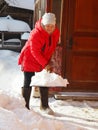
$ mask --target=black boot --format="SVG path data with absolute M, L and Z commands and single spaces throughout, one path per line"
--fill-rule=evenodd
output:
M 41 99 L 40 104 L 40 109 L 46 113 L 49 114 L 53 115 L 54 113 L 51 109 L 48 104 L 48 92 L 49 88 L 47 87 L 39 87 L 40 95 L 40 101 Z
M 48 87 L 39 87 L 40 95 L 40 100 L 41 100 L 40 104 L 40 108 L 45 109 L 49 107 L 48 102 Z
M 24 97 L 26 104 L 25 106 L 29 109 L 31 109 L 29 107 L 29 103 L 31 92 L 32 88 L 30 87 L 22 87 L 22 96 Z

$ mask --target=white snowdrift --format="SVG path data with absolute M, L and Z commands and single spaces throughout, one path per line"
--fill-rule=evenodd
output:
M 56 86 L 61 87 L 59 86 L 63 87 L 66 87 L 68 83 L 67 79 L 64 79 L 59 75 L 52 72 L 52 73 L 47 72 L 45 69 L 43 71 L 39 72 L 36 73 L 35 76 L 32 77 L 32 85 L 39 86 L 43 86 L 52 87 Z
M 26 22 L 19 20 L 14 19 L 9 15 L 5 17 L 0 17 L 0 31 L 4 31 L 13 32 L 30 32 L 31 31 L 30 27 Z
M 36 113 L 34 109 L 38 110 L 40 105 L 40 98 L 33 98 L 31 94 L 31 99 L 30 104 L 31 110 L 27 110 L 25 107 L 25 102 L 23 98 L 20 93 L 21 93 L 21 88 L 23 81 L 23 75 L 17 63 L 17 61 L 19 53 L 7 50 L 0 50 L 0 130 L 98 130 L 98 101 L 82 101 L 62 100 L 56 100 L 53 98 L 49 98 L 49 104 L 52 109 L 57 113 L 55 116 L 45 115 Z
M 30 33 L 23 33 L 21 36 L 22 41 L 23 40 L 27 40 L 29 37 Z
M 34 2 L 36 1 L 32 0 L 5 0 L 8 4 L 9 6 L 21 8 L 25 9 L 34 10 Z

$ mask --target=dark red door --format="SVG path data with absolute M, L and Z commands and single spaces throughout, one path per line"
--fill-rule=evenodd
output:
M 69 85 L 67 89 L 75 91 L 98 91 L 98 0 L 68 0 L 67 3 L 67 9 L 65 9 L 67 12 L 67 16 L 66 21 L 67 19 L 67 24 L 66 33 L 63 32 L 62 36 L 64 33 L 66 39 L 64 45 L 63 51 L 64 55 L 63 62 L 63 75 L 68 79 L 70 84 Z

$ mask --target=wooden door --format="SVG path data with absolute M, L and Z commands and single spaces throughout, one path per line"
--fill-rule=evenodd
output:
M 73 91 L 98 91 L 98 0 L 65 0 L 64 2 L 66 9 L 64 7 L 64 10 L 66 10 L 66 13 L 63 13 L 63 20 L 64 19 L 68 21 L 62 24 L 62 38 L 65 39 L 63 46 L 63 66 L 62 70 L 63 76 L 67 78 L 69 81 L 69 85 L 67 89 Z M 65 32 L 64 31 L 64 27 L 65 23 L 66 23 Z M 64 16 L 65 14 L 68 16 Z

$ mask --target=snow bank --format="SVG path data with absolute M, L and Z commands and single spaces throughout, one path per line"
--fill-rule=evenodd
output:
M 5 0 L 8 4 L 9 6 L 21 8 L 25 9 L 34 10 L 34 0 Z
M 0 17 L 0 31 L 4 31 L 15 32 L 30 32 L 31 31 L 30 27 L 26 22 L 19 20 L 14 19 L 10 16 L 9 15 L 5 17 Z
M 23 40 L 27 40 L 29 37 L 30 33 L 23 33 L 21 36 L 22 41 Z
M 19 53 L 7 50 L 0 50 L 0 130 L 98 130 L 98 101 L 80 101 L 64 100 L 56 100 L 53 98 L 49 98 L 49 104 L 50 106 L 57 114 L 54 116 L 40 114 L 35 112 L 35 110 L 38 110 L 40 105 L 40 98 L 34 98 L 31 96 L 30 106 L 31 110 L 26 109 L 25 106 L 25 102 L 23 98 L 19 93 L 21 92 L 21 86 L 19 82 L 22 82 L 22 77 L 20 69 L 18 65 L 17 66 L 17 61 Z M 18 92 L 17 90 L 18 87 Z

